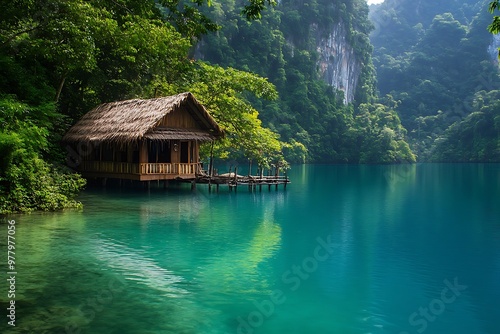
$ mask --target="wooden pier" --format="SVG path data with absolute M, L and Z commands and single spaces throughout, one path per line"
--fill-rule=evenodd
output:
M 220 185 L 227 185 L 230 190 L 234 189 L 236 190 L 238 186 L 247 186 L 252 191 L 257 189 L 257 186 L 261 191 L 263 186 L 267 186 L 269 191 L 273 185 L 277 190 L 279 185 L 282 185 L 286 189 L 287 184 L 291 183 L 287 175 L 269 175 L 265 176 L 263 175 L 253 176 L 251 175 L 243 176 L 236 173 L 228 173 L 224 174 L 211 176 L 207 175 L 199 175 L 193 182 L 193 187 L 196 184 L 208 184 L 210 191 L 212 186 L 215 186 L 218 192 Z

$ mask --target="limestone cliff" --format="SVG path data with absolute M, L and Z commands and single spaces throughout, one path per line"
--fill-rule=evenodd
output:
M 347 40 L 347 32 L 342 21 L 340 21 L 334 24 L 327 37 L 323 37 L 317 36 L 318 43 L 317 50 L 319 57 L 318 63 L 319 69 L 321 75 L 327 83 L 335 88 L 344 92 L 344 103 L 348 103 L 353 102 L 362 66 L 361 62 L 357 58 L 354 50 Z

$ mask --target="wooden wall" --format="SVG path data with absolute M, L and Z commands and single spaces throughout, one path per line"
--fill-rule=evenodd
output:
M 180 109 L 176 109 L 168 114 L 159 122 L 157 126 L 160 126 L 172 128 L 197 129 L 202 129 L 199 123 L 185 110 Z

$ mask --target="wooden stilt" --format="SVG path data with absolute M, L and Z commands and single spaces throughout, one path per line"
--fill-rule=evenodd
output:
M 210 177 L 213 176 L 213 155 L 214 141 L 212 141 L 211 146 L 210 158 L 209 165 L 209 175 Z
M 279 172 L 279 167 L 277 164 L 276 169 L 276 174 L 275 172 L 276 182 L 275 189 L 278 190 Z

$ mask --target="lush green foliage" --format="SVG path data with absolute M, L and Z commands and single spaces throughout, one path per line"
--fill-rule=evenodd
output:
M 450 161 L 471 162 L 475 161 L 494 162 L 500 161 L 500 90 L 486 92 L 484 91 L 477 92 L 472 106 L 475 111 L 462 120 L 455 123 L 447 129 L 444 135 L 438 139 L 437 143 L 433 152 L 431 159 L 438 161 Z
M 396 112 L 383 104 L 361 104 L 352 124 L 347 133 L 347 143 L 350 143 L 349 151 L 356 152 L 358 161 L 362 163 L 383 163 L 406 162 L 412 162 L 416 159 L 405 140 L 406 131 L 402 126 L 398 116 Z
M 486 1 L 424 1 L 416 8 L 413 1 L 404 0 L 397 3 L 388 2 L 376 7 L 371 16 L 377 27 L 371 38 L 375 47 L 374 62 L 377 69 L 378 89 L 381 96 L 385 96 L 398 102 L 397 111 L 405 128 L 409 131 L 409 141 L 420 160 L 447 161 L 491 161 L 497 159 L 489 145 L 497 145 L 488 142 L 475 140 L 475 147 L 478 151 L 467 158 L 461 154 L 467 151 L 463 145 L 463 150 L 451 143 L 447 138 L 457 139 L 457 133 L 467 133 L 459 129 L 470 126 L 469 122 L 478 118 L 469 119 L 469 115 L 480 111 L 474 102 L 476 94 L 481 91 L 497 91 L 500 87 L 500 80 L 495 56 L 488 53 L 488 48 L 493 40 L 486 28 L 492 17 L 488 14 Z M 459 142 L 464 142 L 472 137 L 464 137 Z M 495 103 L 490 98 L 488 103 Z M 446 149 L 443 145 L 450 145 Z
M 69 207 L 77 207 L 81 204 L 73 200 L 78 192 L 85 184 L 85 180 L 75 174 L 60 171 L 41 159 L 41 153 L 49 147 L 47 139 L 48 135 L 47 129 L 35 125 L 31 113 L 41 112 L 9 98 L 1 98 L 0 103 L 0 214 L 21 211 L 29 211 L 38 209 L 45 210 L 54 210 Z
M 488 27 L 488 29 L 491 33 L 496 34 L 500 33 L 500 17 L 496 15 L 493 18 L 492 22 Z M 489 4 L 489 9 L 488 7 L 489 12 L 493 14 L 496 10 L 500 10 L 500 1 L 498 0 L 494 0 L 496 1 L 491 1 Z
M 267 128 L 262 127 L 261 121 L 258 117 L 259 113 L 241 96 L 245 92 L 253 93 L 257 98 L 274 99 L 278 96 L 275 87 L 266 80 L 253 74 L 236 70 L 231 68 L 225 69 L 215 66 L 200 63 L 190 89 L 211 112 L 214 117 L 225 130 L 226 136 L 215 144 L 215 156 L 222 158 L 240 158 L 244 157 L 256 161 L 260 166 L 268 168 L 271 163 L 284 163 L 282 153 L 284 143 L 279 141 L 279 136 Z

